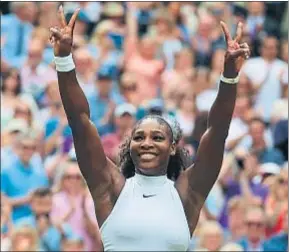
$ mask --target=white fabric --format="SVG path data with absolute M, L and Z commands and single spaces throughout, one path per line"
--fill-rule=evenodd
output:
M 211 108 L 217 96 L 218 91 L 216 90 L 218 89 L 209 89 L 202 92 L 198 95 L 196 99 L 196 103 L 197 107 L 200 112 L 206 111 L 210 111 Z
M 72 54 L 69 55 L 65 57 L 54 57 L 55 67 L 56 65 L 56 70 L 59 72 L 68 72 L 74 69 L 75 69 L 75 65 L 72 56 Z
M 221 74 L 220 80 L 225 83 L 228 84 L 236 85 L 239 81 L 240 77 L 239 75 L 235 78 L 227 78 L 222 75 L 224 74 Z
M 262 57 L 255 57 L 257 58 L 252 58 L 246 61 L 242 69 L 247 77 L 252 81 L 254 85 L 258 85 L 266 79 L 266 80 L 262 85 L 259 90 L 256 98 L 256 103 L 255 108 L 262 113 L 263 117 L 266 121 L 270 120 L 272 113 L 273 103 L 281 97 L 282 85 L 281 87 L 280 79 L 284 82 L 285 85 L 289 83 L 286 79 L 286 75 L 288 75 L 288 65 L 286 62 L 276 59 L 270 63 L 266 62 Z M 266 78 L 267 73 L 268 77 Z
M 247 123 L 242 120 L 238 117 L 234 117 L 231 122 L 230 124 L 228 136 L 226 140 L 226 143 L 228 143 L 228 142 L 236 139 L 247 133 L 248 133 L 249 127 Z
M 182 203 L 172 181 L 165 176 L 151 177 L 136 174 L 135 176 L 127 180 L 123 189 L 111 213 L 103 224 L 100 230 L 104 247 L 104 251 L 187 251 L 190 240 L 190 233 Z

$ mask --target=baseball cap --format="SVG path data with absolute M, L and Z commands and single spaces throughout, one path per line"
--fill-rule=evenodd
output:
M 261 165 L 260 168 L 261 173 L 264 174 L 272 174 L 274 175 L 279 174 L 281 169 L 280 168 L 277 164 L 273 163 L 269 162 L 271 163 L 266 163 Z
M 135 106 L 131 104 L 127 103 L 123 103 L 125 104 L 118 105 L 115 110 L 114 115 L 117 117 L 124 116 L 122 115 L 128 114 L 132 116 L 135 116 L 137 111 L 136 110 Z
M 24 119 L 16 118 L 10 121 L 5 129 L 5 131 L 11 133 L 17 131 L 21 132 L 22 133 L 26 133 L 28 130 L 28 126 L 27 122 Z

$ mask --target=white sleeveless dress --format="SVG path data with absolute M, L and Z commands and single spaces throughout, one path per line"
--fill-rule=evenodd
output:
M 104 251 L 187 251 L 189 246 L 190 238 L 190 233 L 188 224 L 180 197 L 174 186 L 174 182 L 170 180 L 165 176 L 160 176 L 152 177 L 136 174 L 133 178 L 127 179 L 124 187 L 111 213 L 103 224 L 100 230 L 104 248 Z

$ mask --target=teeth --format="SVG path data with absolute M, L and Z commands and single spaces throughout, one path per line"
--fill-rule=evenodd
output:
M 153 154 L 146 153 L 148 154 L 142 154 L 141 157 L 145 159 L 151 159 L 155 157 L 155 155 Z

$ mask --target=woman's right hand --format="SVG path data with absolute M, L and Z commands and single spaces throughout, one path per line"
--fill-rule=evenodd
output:
M 68 56 L 71 52 L 73 41 L 73 31 L 75 24 L 77 16 L 80 10 L 79 8 L 75 11 L 68 24 L 66 23 L 62 5 L 59 7 L 58 16 L 60 24 L 61 27 L 54 27 L 50 28 L 50 42 L 52 43 L 54 50 L 54 55 L 59 57 L 63 57 Z

